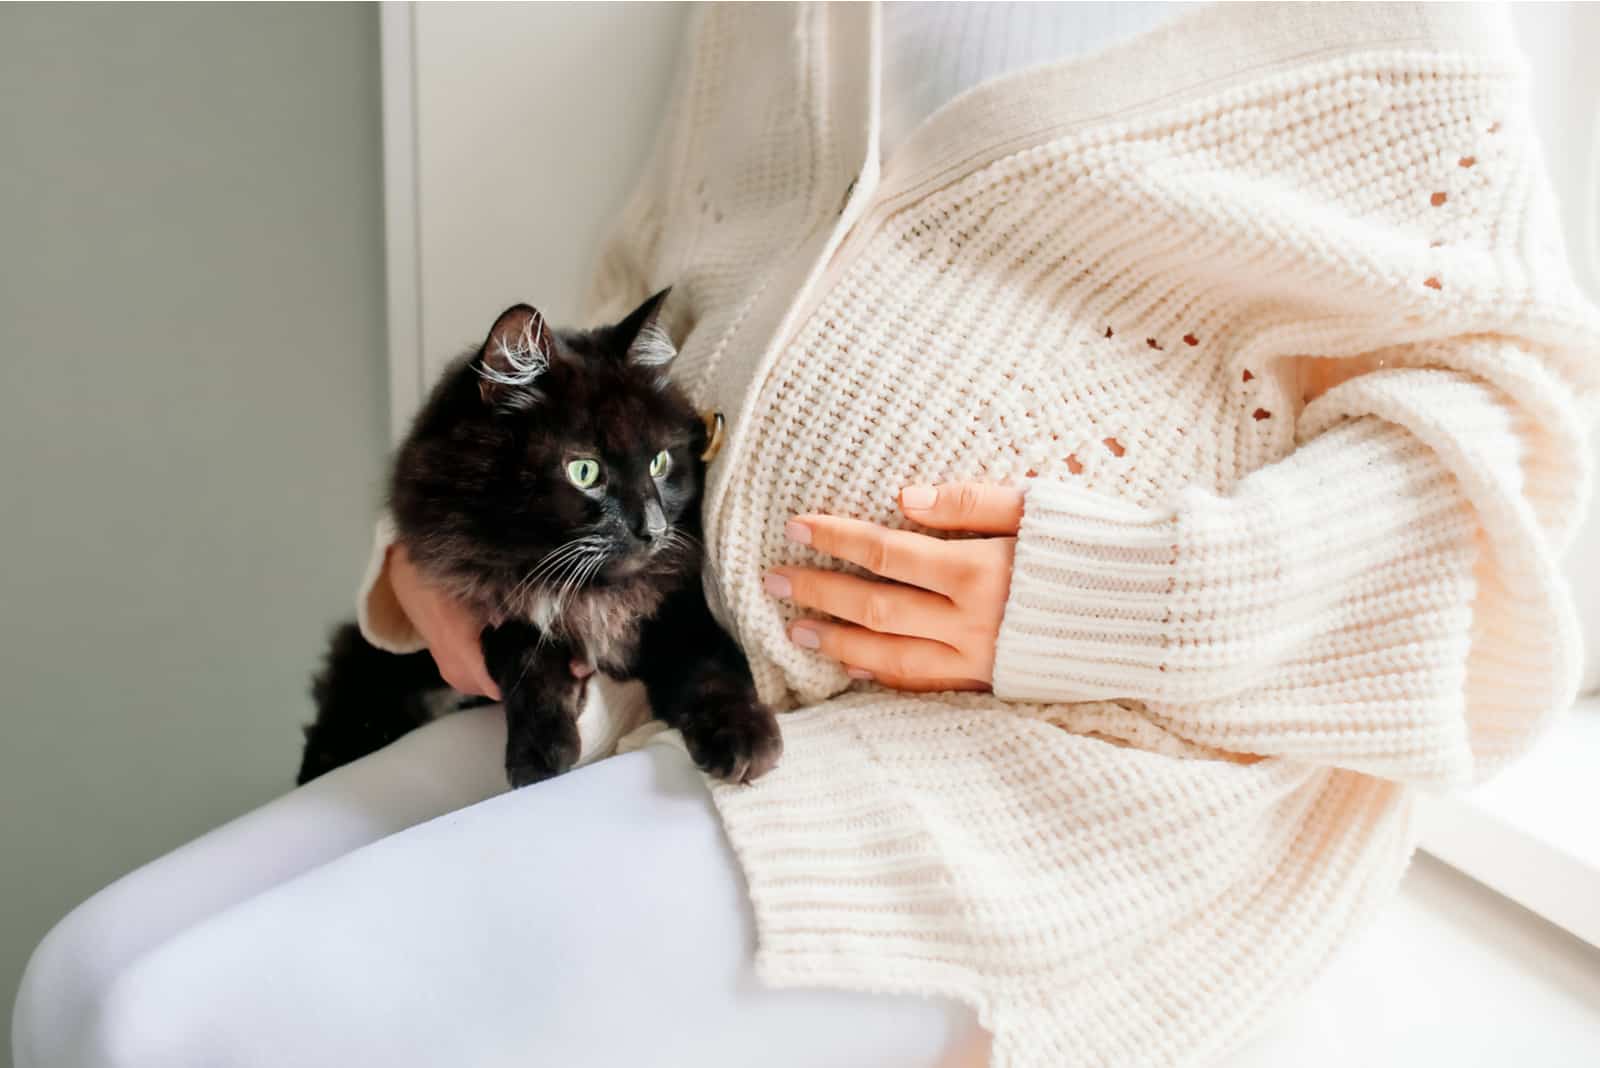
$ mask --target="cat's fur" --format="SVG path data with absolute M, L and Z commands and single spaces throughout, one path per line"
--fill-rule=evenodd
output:
M 481 639 L 486 665 L 502 692 L 508 723 L 506 770 L 513 786 L 534 782 L 569 769 L 580 754 L 577 727 L 586 685 L 578 665 L 644 683 L 655 717 L 680 730 L 694 759 L 703 769 L 729 781 L 751 781 L 775 765 L 782 747 L 775 715 L 757 699 L 747 660 L 714 619 L 703 597 L 699 512 L 706 430 L 687 399 L 665 376 L 675 349 L 658 319 L 665 291 L 649 299 L 620 323 L 590 331 L 552 331 L 537 311 L 521 304 L 500 315 L 482 347 L 451 366 L 422 409 L 394 462 L 389 499 L 401 542 L 419 569 L 489 621 Z M 309 727 L 300 783 L 372 751 L 435 716 L 438 707 L 427 695 L 444 686 L 427 653 L 396 657 L 371 648 L 351 624 L 337 630 L 313 692 L 319 714 Z M 594 487 L 580 488 L 567 474 L 574 459 L 596 459 L 602 473 Z M 652 476 L 650 463 L 662 449 L 671 457 L 667 471 Z

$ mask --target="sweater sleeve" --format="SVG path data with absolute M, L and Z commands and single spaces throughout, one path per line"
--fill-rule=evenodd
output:
M 368 563 L 357 596 L 357 621 L 362 634 L 372 645 L 389 652 L 400 654 L 419 651 L 425 648 L 425 644 L 401 606 L 390 581 L 389 550 L 397 539 L 392 518 L 385 512 L 377 522 Z
M 1235 752 L 1286 757 L 1430 784 L 1465 783 L 1490 773 L 1525 748 L 1546 717 L 1570 705 L 1582 661 L 1573 610 L 1556 561 L 1581 513 L 1587 473 L 1581 413 L 1596 388 L 1589 354 L 1549 356 L 1534 345 L 1493 335 L 1389 350 L 1383 367 L 1335 386 L 1305 407 L 1292 454 L 1245 477 L 1226 495 L 1188 489 L 1162 509 L 1131 508 L 1056 482 L 1030 486 L 994 674 L 997 695 L 1031 701 L 1137 699 L 1162 726 L 1196 742 Z M 1577 383 L 1550 372 L 1552 364 L 1576 371 Z

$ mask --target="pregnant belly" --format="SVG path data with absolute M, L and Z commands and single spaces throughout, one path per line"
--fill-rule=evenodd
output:
M 796 514 L 821 511 L 914 530 L 898 511 L 898 494 L 903 485 L 971 480 L 1020 484 L 1031 478 L 1057 479 L 1133 503 L 1149 504 L 1183 481 L 1193 481 L 1208 457 L 1199 442 L 1219 440 L 1220 410 L 1201 418 L 1199 406 L 1186 402 L 1181 420 L 1168 411 L 1173 397 L 1182 397 L 1181 380 L 1164 389 L 1118 392 L 1131 383 L 1118 369 L 1130 356 L 1089 327 L 1057 322 L 1050 336 L 949 353 L 933 337 L 911 332 L 870 345 L 853 343 L 836 332 L 824 308 L 763 386 L 757 415 L 746 429 L 753 437 L 740 451 L 712 548 L 723 606 L 748 654 L 764 697 L 782 707 L 815 702 L 853 685 L 838 665 L 789 643 L 785 627 L 797 616 L 787 604 L 770 599 L 760 588 L 763 571 L 778 565 L 842 568 L 838 562 L 785 540 L 783 525 Z M 1141 369 L 1146 377 L 1159 362 L 1145 358 Z

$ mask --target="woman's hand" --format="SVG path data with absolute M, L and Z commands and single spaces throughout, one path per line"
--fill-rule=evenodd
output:
M 1011 536 L 964 540 L 946 540 L 857 520 L 821 515 L 800 515 L 785 526 L 788 538 L 861 566 L 890 582 L 882 582 L 826 571 L 784 567 L 769 572 L 764 581 L 768 592 L 846 622 L 799 620 L 790 627 L 790 640 L 840 661 L 854 678 L 871 678 L 896 689 L 923 691 L 987 689 L 991 686 L 996 644 L 1009 589 L 1024 496 L 1020 488 L 978 483 L 906 487 L 899 496 L 904 515 L 929 528 Z
M 387 563 L 391 585 L 397 601 L 426 644 L 445 682 L 458 691 L 500 699 L 500 692 L 487 670 L 482 654 L 480 638 L 484 623 L 459 602 L 427 581 L 416 568 L 403 547 L 396 543 L 388 549 Z

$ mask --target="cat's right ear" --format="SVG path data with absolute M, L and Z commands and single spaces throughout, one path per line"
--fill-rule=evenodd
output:
M 553 354 L 553 339 L 541 313 L 527 304 L 518 304 L 508 309 L 499 316 L 490 331 L 475 362 L 482 400 L 489 405 L 523 407 L 542 399 L 534 383 L 548 370 Z

